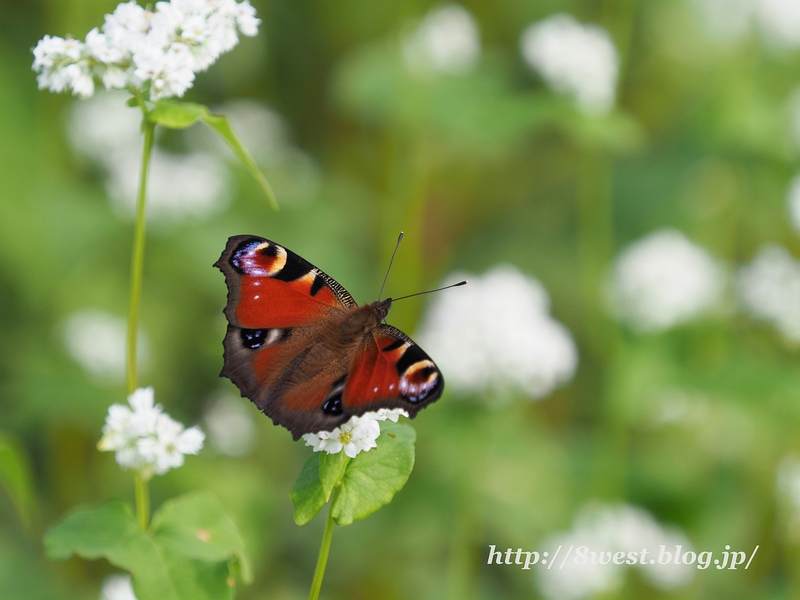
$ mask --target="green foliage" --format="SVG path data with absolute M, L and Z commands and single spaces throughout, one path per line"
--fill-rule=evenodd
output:
M 19 516 L 25 526 L 30 526 L 35 510 L 35 491 L 33 487 L 33 481 L 29 463 L 23 447 L 11 436 L 0 434 L 0 483 L 6 489 Z
M 92 508 L 75 510 L 47 531 L 44 542 L 48 555 L 54 560 L 65 560 L 74 554 L 90 560 L 105 558 L 112 564 L 131 573 L 136 594 L 140 600 L 184 600 L 197 599 L 220 600 L 233 597 L 233 562 L 238 565 L 237 570 L 245 582 L 251 581 L 250 568 L 244 553 L 244 544 L 236 527 L 214 498 L 206 493 L 191 493 L 165 503 L 155 514 L 148 532 L 142 531 L 127 505 L 114 502 Z
M 292 491 L 291 498 L 295 507 L 294 518 L 297 525 L 303 525 L 312 520 L 328 500 L 332 499 L 331 511 L 336 525 L 343 526 L 367 517 L 389 503 L 397 492 L 403 488 L 414 466 L 416 432 L 411 426 L 384 421 L 381 425 L 381 434 L 377 441 L 378 447 L 358 454 L 354 459 L 348 459 L 342 451 L 336 454 L 314 453 L 307 459 Z

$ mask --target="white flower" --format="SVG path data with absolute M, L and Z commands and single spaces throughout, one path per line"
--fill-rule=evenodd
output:
M 792 179 L 787 196 L 787 202 L 791 224 L 796 231 L 800 232 L 800 174 Z
M 754 0 L 692 0 L 691 2 L 698 13 L 702 24 L 710 36 L 721 41 L 735 40 L 749 32 L 754 14 Z
M 527 27 L 520 38 L 520 48 L 523 57 L 530 67 L 537 71 L 549 86 L 558 92 L 565 93 L 573 97 L 582 111 L 591 114 L 601 114 L 609 111 L 614 105 L 619 66 L 619 57 L 609 34 L 599 26 L 581 24 L 570 15 L 559 13 Z
M 787 48 L 793 49 L 800 47 L 800 3 L 795 0 L 753 0 L 755 7 L 755 18 L 761 32 L 767 43 L 778 49 Z
M 778 492 L 786 497 L 792 508 L 796 513 L 800 514 L 800 459 L 796 456 L 789 455 L 783 458 L 779 464 L 776 473 L 776 488 Z
M 421 328 L 420 343 L 436 360 L 453 389 L 464 392 L 496 391 L 514 387 L 534 399 L 544 397 L 573 377 L 578 363 L 577 348 L 568 330 L 549 315 L 549 298 L 545 289 L 537 280 L 524 275 L 511 265 L 499 265 L 481 277 L 462 273 L 451 275 L 448 280 L 470 279 L 468 286 L 439 294 L 427 313 Z
M 126 348 L 127 325 L 124 319 L 100 310 L 89 309 L 75 313 L 68 318 L 65 324 L 63 338 L 67 350 L 74 360 L 90 374 L 102 380 L 121 381 L 124 377 L 126 361 Z M 138 347 L 138 358 L 140 363 L 146 359 L 147 351 L 147 342 L 140 333 Z
M 99 600 L 137 600 L 133 589 L 130 575 L 124 574 L 113 574 L 108 576 L 104 579 L 100 594 Z
M 388 419 L 396 423 L 400 415 L 408 417 L 407 412 L 401 409 L 380 409 L 375 412 L 366 413 L 360 417 L 355 416 L 342 425 L 329 432 L 323 431 L 318 433 L 306 434 L 302 436 L 307 446 L 311 446 L 314 452 L 324 451 L 330 454 L 335 454 L 343 450 L 348 457 L 353 458 L 359 453 L 377 447 L 376 439 L 380 436 L 380 427 L 379 422 Z
M 694 576 L 695 566 L 683 564 L 658 564 L 658 560 L 661 545 L 665 546 L 665 550 L 674 553 L 676 544 L 681 546 L 681 554 L 692 550 L 691 542 L 679 530 L 662 527 L 646 510 L 628 505 L 588 505 L 580 513 L 571 530 L 558 534 L 545 542 L 543 546 L 551 557 L 560 544 L 564 553 L 567 548 L 585 546 L 592 552 L 638 552 L 647 549 L 650 557 L 657 562 L 651 565 L 648 558 L 643 565 L 636 565 L 653 586 L 663 590 L 668 590 L 687 584 Z M 593 564 L 590 559 L 584 564 L 578 564 L 568 559 L 561 568 L 561 561 L 554 569 L 542 569 L 536 572 L 541 595 L 554 600 L 565 600 L 586 598 L 598 595 L 612 595 L 621 587 L 627 565 L 618 565 L 610 561 L 606 564 Z
M 406 38 L 403 44 L 403 55 L 406 66 L 413 72 L 422 74 L 432 71 L 452 75 L 466 74 L 474 68 L 480 55 L 480 40 L 477 25 L 468 11 L 458 4 L 447 4 L 428 13 L 413 33 Z
M 703 23 L 711 36 L 724 40 L 731 40 L 741 37 L 752 29 L 757 29 L 766 44 L 776 50 L 800 48 L 800 4 L 795 0 L 693 0 Z
M 242 400 L 229 395 L 223 395 L 215 400 L 206 410 L 203 419 L 205 427 L 209 435 L 209 440 L 213 448 L 223 454 L 236 457 L 248 454 L 254 446 L 256 431 L 256 427 L 249 409 Z
M 618 317 L 640 331 L 659 332 L 688 321 L 716 306 L 721 300 L 724 289 L 724 271 L 705 250 L 689 241 L 681 232 L 663 228 L 632 244 L 622 252 L 616 260 L 610 284 L 610 295 Z
M 740 268 L 737 275 L 736 288 L 738 301 L 753 318 L 769 322 L 787 338 L 795 342 L 800 342 L 800 265 L 785 248 L 775 245 L 764 246 L 748 266 Z
M 136 389 L 128 398 L 129 407 L 117 404 L 111 405 L 103 430 L 103 436 L 98 443 L 98 449 L 102 451 L 115 451 L 116 462 L 122 467 L 137 470 L 148 477 L 153 473 L 164 474 L 171 468 L 183 466 L 185 454 L 197 454 L 202 447 L 205 435 L 198 427 L 187 428 L 164 413 L 160 405 L 155 405 L 153 387 Z
M 107 88 L 124 88 L 131 85 L 142 91 L 149 89 L 151 100 L 183 95 L 194 81 L 195 73 L 207 69 L 221 54 L 230 50 L 238 43 L 238 31 L 247 36 L 256 35 L 260 20 L 255 17 L 255 9 L 245 0 L 239 4 L 234 0 L 173 0 L 169 2 L 157 2 L 153 11 L 142 8 L 132 1 L 118 5 L 114 12 L 106 17 L 102 27 L 92 29 L 87 35 L 85 44 L 76 40 L 45 36 L 34 50 L 33 69 L 38 72 L 39 87 L 58 92 L 68 90 L 82 97 L 92 96 L 94 89 L 94 78 L 99 78 Z

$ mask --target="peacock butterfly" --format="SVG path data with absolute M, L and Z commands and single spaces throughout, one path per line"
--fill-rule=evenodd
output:
M 440 397 L 444 386 L 442 374 L 428 355 L 403 332 L 382 322 L 392 305 L 392 298 L 359 306 L 343 286 L 294 252 L 274 242 L 257 236 L 239 235 L 230 238 L 220 258 L 214 265 L 223 272 L 228 289 L 228 300 L 224 312 L 229 323 L 224 341 L 224 365 L 220 375 L 227 377 L 275 423 L 289 429 L 295 440 L 304 434 L 332 430 L 352 417 L 383 408 L 404 409 L 412 418 L 422 409 Z

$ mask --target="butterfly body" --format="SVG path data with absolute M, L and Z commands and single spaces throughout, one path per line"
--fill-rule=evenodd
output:
M 220 375 L 227 377 L 274 422 L 289 429 L 295 439 L 306 433 L 332 430 L 352 417 L 383 408 L 403 408 L 411 417 L 441 395 L 444 383 L 440 372 L 431 359 L 404 332 L 382 323 L 393 302 L 389 299 L 359 306 L 340 284 L 296 254 L 272 241 L 254 236 L 231 237 L 216 266 L 224 273 L 228 287 L 228 302 L 224 312 L 229 322 L 224 342 L 224 366 Z

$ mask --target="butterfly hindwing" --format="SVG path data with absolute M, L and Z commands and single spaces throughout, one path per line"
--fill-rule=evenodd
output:
M 344 410 L 352 414 L 361 414 L 381 408 L 402 408 L 413 418 L 417 412 L 440 397 L 444 384 L 442 374 L 427 354 L 403 332 L 389 325 L 379 324 L 355 357 L 345 384 L 342 399 Z

